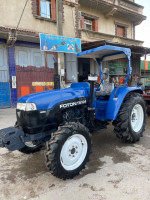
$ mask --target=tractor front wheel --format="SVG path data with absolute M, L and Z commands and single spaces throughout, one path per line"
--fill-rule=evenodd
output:
M 58 130 L 54 133 L 53 133 L 51 138 L 49 142 L 47 142 L 47 148 L 45 152 L 46 161 L 48 169 L 50 170 L 53 175 L 59 178 L 65 179 L 69 179 L 79 174 L 79 173 L 85 166 L 89 159 L 89 157 L 91 150 L 91 137 L 89 132 L 87 128 L 83 125 L 79 123 L 75 123 L 71 122 L 73 123 L 67 123 L 63 126 L 60 126 Z
M 42 147 L 42 144 L 38 141 L 28 141 L 30 142 L 26 142 L 24 147 L 18 150 L 21 152 L 27 154 L 34 153 L 40 151 Z
M 142 136 L 145 129 L 146 113 L 145 104 L 143 99 L 141 95 L 136 93 L 131 93 L 126 96 L 118 114 L 117 118 L 113 123 L 114 127 L 114 131 L 117 137 L 121 139 L 123 142 L 127 142 L 134 143 L 137 141 L 139 141 Z

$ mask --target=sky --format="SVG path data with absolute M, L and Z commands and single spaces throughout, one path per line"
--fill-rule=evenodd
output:
M 139 40 L 144 41 L 144 45 L 145 47 L 149 47 L 150 49 L 150 0 L 135 0 L 135 3 L 139 4 L 144 6 L 144 10 L 143 13 L 146 17 L 147 15 L 147 19 L 140 24 L 141 25 L 136 26 L 136 39 Z

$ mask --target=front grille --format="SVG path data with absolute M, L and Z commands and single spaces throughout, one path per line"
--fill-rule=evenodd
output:
M 17 119 L 17 125 L 23 129 L 25 133 L 32 133 L 32 135 L 35 131 L 35 133 L 39 132 L 44 128 L 42 127 L 46 124 L 47 118 L 46 113 L 42 113 L 42 114 L 38 111 L 22 111 L 18 110 L 16 111 Z

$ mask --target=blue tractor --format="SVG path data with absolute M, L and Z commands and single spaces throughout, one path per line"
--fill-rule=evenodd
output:
M 100 129 L 105 129 L 110 122 L 113 122 L 115 135 L 124 142 L 134 143 L 140 139 L 145 129 L 146 114 L 144 101 L 141 95 L 143 93 L 139 83 L 136 87 L 127 87 L 132 70 L 130 63 L 131 52 L 130 49 L 107 45 L 99 47 L 76 54 L 77 57 L 88 58 L 92 58 L 96 60 L 99 65 L 99 69 L 100 83 L 98 84 L 96 75 L 89 75 L 88 82 L 76 83 L 71 84 L 70 88 L 41 92 L 22 97 L 18 100 L 16 112 L 17 121 L 15 126 L 0 130 L 0 147 L 4 147 L 11 151 L 18 150 L 27 153 L 38 151 L 42 145 L 46 143 L 46 148 L 45 152 L 46 163 L 48 168 L 54 176 L 64 179 L 74 178 L 85 166 L 90 156 L 92 143 L 90 132 Z M 109 71 L 102 66 L 102 62 L 122 57 L 126 57 L 128 61 L 127 74 L 124 84 L 114 87 L 114 84 L 108 81 Z

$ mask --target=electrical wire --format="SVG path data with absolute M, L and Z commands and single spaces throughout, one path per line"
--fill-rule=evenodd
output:
M 17 25 L 16 30 L 17 30 L 19 26 L 23 15 L 28 2 L 28 0 L 26 0 L 26 2 L 23 9 L 19 20 Z

